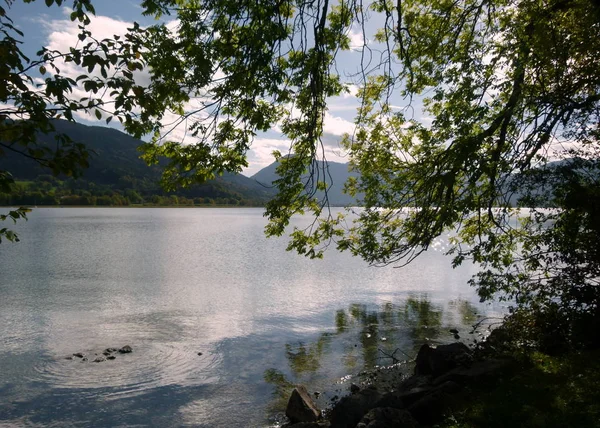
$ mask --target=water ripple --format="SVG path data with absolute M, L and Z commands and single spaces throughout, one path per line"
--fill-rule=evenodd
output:
M 70 389 L 85 390 L 92 396 L 101 395 L 108 399 L 134 395 L 160 386 L 171 385 L 191 386 L 214 382 L 216 368 L 220 361 L 218 354 L 206 353 L 199 355 L 197 350 L 188 345 L 159 344 L 154 343 L 146 346 L 134 347 L 134 351 L 129 354 L 115 353 L 116 359 L 97 362 L 92 361 L 98 357 L 103 357 L 102 353 L 103 349 L 89 349 L 82 351 L 84 358 L 60 356 L 44 360 L 34 367 L 33 377 L 28 381 L 47 383 L 57 389 Z

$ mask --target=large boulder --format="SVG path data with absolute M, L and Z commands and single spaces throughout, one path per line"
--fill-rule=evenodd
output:
M 320 413 L 305 387 L 301 385 L 293 389 L 286 410 L 286 415 L 292 423 L 305 422 L 315 422 L 318 420 Z
M 335 405 L 330 414 L 331 427 L 336 428 L 354 428 L 368 411 L 375 407 L 377 402 L 383 397 L 376 389 L 366 388 L 355 393 L 344 397 Z
M 471 361 L 471 352 L 469 348 L 462 343 L 459 342 L 446 345 L 443 345 L 433 348 L 426 344 L 421 347 L 416 359 L 415 375 L 429 375 L 436 377 L 441 375 L 461 365 L 465 365 Z

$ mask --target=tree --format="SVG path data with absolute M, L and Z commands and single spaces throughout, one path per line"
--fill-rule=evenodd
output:
M 87 29 L 95 9 L 89 0 L 73 0 L 70 20 L 79 23 L 78 44 L 65 52 L 52 51 L 42 47 L 37 53 L 38 59 L 29 59 L 21 48 L 25 36 L 8 15 L 14 0 L 4 0 L 5 7 L 0 6 L 0 31 L 3 36 L 0 46 L 0 156 L 26 156 L 46 167 L 55 175 L 62 174 L 78 177 L 88 165 L 89 153 L 83 142 L 73 141 L 67 134 L 56 132 L 54 121 L 62 118 L 73 122 L 76 113 L 92 114 L 99 120 L 104 119 L 107 124 L 116 116 L 127 131 L 138 138 L 160 128 L 160 120 L 166 109 L 178 109 L 183 99 L 177 97 L 179 93 L 170 93 L 164 88 L 169 85 L 153 80 L 148 88 L 136 83 L 136 73 L 153 63 L 143 59 L 141 53 L 149 39 L 147 32 L 136 23 L 125 36 L 99 40 Z M 9 193 L 15 181 L 9 171 L 0 171 L 0 192 Z M 27 208 L 18 208 L 0 216 L 0 221 L 26 219 Z M 81 74 L 75 79 L 61 74 L 60 67 L 66 63 L 73 63 L 81 69 Z M 3 237 L 11 241 L 18 241 L 17 235 L 7 228 L 0 228 L 0 242 Z M 40 134 L 52 134 L 56 142 L 54 147 L 41 143 L 38 138 Z M 61 6 L 64 0 L 45 0 L 47 7 Z
M 161 22 L 143 29 L 136 25 L 124 40 L 95 41 L 85 29 L 89 1 L 76 1 L 72 18 L 82 20 L 82 37 L 92 43 L 66 54 L 41 52 L 42 60 L 51 64 L 54 57 L 78 61 L 89 70 L 114 68 L 117 77 L 82 77 L 83 88 L 93 92 L 109 86 L 115 103 L 111 114 L 121 118 L 127 131 L 137 136 L 153 132 L 154 138 L 142 148 L 149 164 L 168 158 L 162 181 L 167 190 L 207 179 L 225 171 L 237 172 L 246 165 L 246 154 L 256 134 L 278 125 L 290 142 L 289 154 L 274 153 L 279 162 L 278 195 L 267 205 L 268 235 L 282 235 L 294 214 L 311 212 L 316 219 L 307 229 L 293 231 L 289 248 L 315 258 L 331 243 L 372 263 L 408 263 L 446 233 L 452 234 L 449 251 L 456 266 L 469 258 L 482 267 L 473 281 L 483 299 L 504 298 L 515 302 L 520 312 L 553 313 L 563 321 L 582 316 L 600 320 L 598 237 L 598 148 L 600 104 L 600 38 L 600 6 L 596 0 L 397 0 L 378 0 L 365 4 L 361 0 L 316 1 L 276 0 L 143 0 L 144 13 L 158 18 L 177 17 L 177 27 Z M 327 198 L 315 199 L 316 190 L 326 190 L 331 183 L 323 157 L 323 128 L 328 99 L 344 92 L 350 83 L 360 86 L 355 132 L 342 140 L 352 166 L 361 176 L 346 183 L 349 194 L 363 194 L 363 209 L 334 218 L 327 209 Z M 360 70 L 348 78 L 337 73 L 339 52 L 350 49 L 349 31 L 357 28 L 365 34 Z M 96 105 L 62 103 L 62 96 L 77 82 L 49 79 L 41 105 L 58 105 L 63 113 Z M 572 147 L 578 157 L 553 168 L 553 149 L 560 145 Z M 182 145 L 170 131 L 186 124 L 194 143 Z M 8 76 L 22 76 L 19 55 L 12 53 Z M 151 83 L 146 87 L 137 86 L 132 71 L 145 70 Z M 18 86 L 13 105 L 27 105 L 19 94 L 33 92 Z M 177 115 L 169 128 L 161 121 L 168 113 Z M 515 203 L 533 210 L 514 210 Z M 381 29 L 370 34 L 373 24 Z
M 207 96 L 202 109 L 213 108 L 193 130 L 207 145 L 204 155 L 167 178 L 184 183 L 191 174 L 244 165 L 244 155 L 254 133 L 278 123 L 291 142 L 290 156 L 275 155 L 280 162 L 279 194 L 267 205 L 268 235 L 283 234 L 292 215 L 309 211 L 316 217 L 309 229 L 293 231 L 289 248 L 312 257 L 320 257 L 324 248 L 332 243 L 373 263 L 408 263 L 445 233 L 452 233 L 449 252 L 455 266 L 469 259 L 481 265 L 481 272 L 472 280 L 483 300 L 498 297 L 514 301 L 521 312 L 553 313 L 560 322 L 570 323 L 579 316 L 600 320 L 600 261 L 598 257 L 598 120 L 600 112 L 600 38 L 600 4 L 590 0 L 548 0 L 376 1 L 366 4 L 355 0 L 302 2 L 289 1 L 237 2 L 218 1 L 144 2 L 157 13 L 176 6 L 181 23 L 177 39 L 185 46 L 195 42 L 195 50 L 178 51 L 184 65 L 202 64 L 191 72 L 218 71 L 222 77 L 203 87 Z M 327 201 L 314 199 L 315 191 L 329 186 L 326 168 L 318 165 L 327 99 L 344 91 L 344 82 L 336 72 L 336 54 L 349 47 L 348 31 L 355 25 L 366 31 L 368 17 L 382 27 L 363 47 L 363 66 L 352 82 L 361 85 L 355 132 L 342 141 L 360 178 L 350 180 L 346 187 L 351 194 L 364 193 L 364 209 L 336 218 L 327 213 Z M 578 157 L 554 168 L 549 163 L 553 156 L 572 156 L 576 150 Z M 416 107 L 431 121 L 408 116 Z M 151 149 L 169 156 L 170 144 Z M 555 155 L 552 151 L 560 145 L 574 148 Z M 366 61 L 371 53 L 378 52 L 379 64 Z M 515 204 L 534 208 L 530 210 L 513 209 Z M 404 100 L 406 109 L 393 107 Z M 564 327 L 571 335 L 573 324 Z M 201 81 L 190 81 L 191 88 Z

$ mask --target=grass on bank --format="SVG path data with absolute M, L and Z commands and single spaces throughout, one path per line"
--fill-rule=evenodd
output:
M 556 356 L 552 356 L 536 352 L 518 358 L 519 363 L 515 368 L 497 380 L 494 386 L 488 385 L 479 385 L 471 390 L 471 396 L 462 408 L 455 408 L 451 416 L 440 426 L 445 428 L 472 427 L 575 427 L 579 428 L 592 427 L 600 427 L 600 351 L 592 351 Z

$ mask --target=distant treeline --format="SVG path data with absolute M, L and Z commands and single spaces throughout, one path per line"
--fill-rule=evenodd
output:
M 30 181 L 18 181 L 12 185 L 10 193 L 0 193 L 0 205 L 7 206 L 44 206 L 56 205 L 69 206 L 118 206 L 141 205 L 166 206 L 203 206 L 220 205 L 243 206 L 261 206 L 264 201 L 245 198 L 240 195 L 224 192 L 219 189 L 211 189 L 203 188 L 204 193 L 202 197 L 175 193 L 171 194 L 159 194 L 132 188 L 120 188 L 116 189 L 112 186 L 99 184 L 81 179 L 60 179 L 51 175 L 41 175 Z

